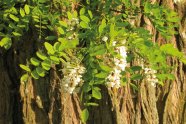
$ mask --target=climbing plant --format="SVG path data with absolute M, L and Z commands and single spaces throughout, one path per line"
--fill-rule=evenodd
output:
M 52 0 L 30 0 L 26 1 L 22 0 L 17 1 L 11 0 L 3 0 L 0 4 L 0 46 L 8 50 L 11 46 L 13 42 L 19 42 L 24 33 L 32 29 L 37 30 L 38 42 L 42 43 L 39 49 L 34 56 L 28 59 L 27 63 L 21 63 L 20 66 L 25 72 L 20 79 L 21 83 L 26 83 L 31 76 L 34 79 L 38 79 L 46 76 L 51 68 L 57 68 L 57 71 L 61 72 L 60 78 L 61 86 L 61 92 L 67 92 L 71 94 L 75 92 L 81 93 L 83 104 L 85 107 L 81 114 L 82 122 L 86 122 L 89 114 L 88 110 L 88 106 L 95 106 L 99 105 L 92 99 L 100 99 L 102 98 L 100 86 L 106 86 L 110 91 L 117 90 L 129 83 L 130 83 L 133 88 L 138 89 L 138 87 L 135 82 L 145 80 L 153 86 L 159 85 L 163 85 L 165 80 L 174 80 L 174 75 L 170 73 L 173 68 L 167 64 L 167 57 L 175 57 L 186 64 L 186 59 L 184 58 L 184 54 L 174 47 L 174 45 L 169 43 L 162 45 L 152 42 L 152 34 L 142 26 L 140 27 L 134 23 L 135 18 L 142 16 L 149 19 L 155 28 L 162 36 L 168 40 L 176 33 L 173 29 L 177 27 L 177 23 L 179 20 L 177 13 L 165 7 L 150 3 L 148 0 L 143 0 L 142 6 L 139 7 L 131 3 L 130 0 L 111 0 L 107 1 L 100 0 L 94 1 L 86 0 L 86 2 L 77 1 L 75 0 L 71 2 L 67 0 Z M 136 65 L 130 64 L 134 61 L 138 61 Z

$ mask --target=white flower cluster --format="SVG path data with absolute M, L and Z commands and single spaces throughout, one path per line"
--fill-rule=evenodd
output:
M 121 58 L 114 58 L 114 62 L 115 66 L 113 69 L 113 70 L 106 79 L 107 81 L 107 83 L 106 83 L 109 88 L 113 87 L 117 88 L 121 87 L 121 82 L 120 84 L 121 77 L 121 73 L 123 70 L 124 72 L 127 65 L 127 59 L 126 61 L 127 54 L 126 47 L 124 46 L 119 46 L 121 47 L 116 47 L 115 51 L 120 54 Z M 113 42 L 113 46 L 115 46 L 116 42 Z
M 150 84 L 151 82 L 151 84 L 154 88 L 158 82 L 158 80 L 155 74 L 157 73 L 157 71 L 150 68 L 144 68 L 144 70 L 146 75 L 146 79 Z
M 82 75 L 85 73 L 85 69 L 84 67 L 79 65 L 75 67 L 74 67 L 69 63 L 68 62 L 62 70 L 64 76 L 62 80 L 62 86 L 66 92 L 70 93 L 71 94 L 72 94 L 76 87 L 78 85 L 82 83 L 83 83 Z

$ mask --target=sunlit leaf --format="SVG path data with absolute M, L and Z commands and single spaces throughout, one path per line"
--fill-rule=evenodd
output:
M 87 109 L 84 109 L 81 113 L 81 119 L 83 123 L 87 123 L 85 122 L 87 121 L 89 117 L 89 113 Z
M 29 67 L 25 65 L 21 64 L 19 66 L 24 70 L 28 72 L 30 72 L 31 71 Z
M 16 22 L 19 22 L 19 18 L 12 14 L 10 14 L 9 17 Z
M 37 72 L 35 71 L 37 70 L 35 70 L 31 72 L 31 76 L 35 79 L 39 79 L 39 76 Z
M 47 58 L 47 56 L 41 52 L 37 51 L 39 52 L 36 52 L 36 55 L 42 60 L 48 59 Z
M 40 61 L 37 59 L 33 57 L 30 59 L 31 64 L 35 66 L 39 66 L 40 65 Z
M 48 53 L 52 54 L 56 53 L 55 52 L 52 45 L 50 43 L 46 42 L 45 41 L 44 45 Z
M 30 10 L 29 5 L 25 4 L 24 9 L 26 14 L 28 15 L 30 12 Z

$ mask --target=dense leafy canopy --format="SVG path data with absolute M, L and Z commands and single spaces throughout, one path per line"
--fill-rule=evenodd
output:
M 135 19 L 141 16 L 150 20 L 154 27 L 162 36 L 168 40 L 176 33 L 174 29 L 177 25 L 179 19 L 176 12 L 157 4 L 152 4 L 145 0 L 142 3 L 140 7 L 130 2 L 130 0 L 110 0 L 106 2 L 103 0 L 98 0 L 94 1 L 86 0 L 86 2 L 76 1 L 70 2 L 67 0 L 53 0 L 52 2 L 49 0 L 30 0 L 26 1 L 22 0 L 2 0 L 0 3 L 0 45 L 2 48 L 9 49 L 14 42 L 16 42 L 24 36 L 26 32 L 33 28 L 37 30 L 38 41 L 45 41 L 39 49 L 33 57 L 29 59 L 29 62 L 24 65 L 20 63 L 20 67 L 26 72 L 21 78 L 21 82 L 27 82 L 30 76 L 36 79 L 43 77 L 56 65 L 63 65 L 58 69 L 63 71 L 62 78 L 67 74 L 72 74 L 73 69 L 81 69 L 83 70 L 76 75 L 73 72 L 73 75 L 78 77 L 72 80 L 79 80 L 75 83 L 84 82 L 74 86 L 75 89 L 79 85 L 81 89 L 82 98 L 85 100 L 85 106 L 97 106 L 97 104 L 91 101 L 94 99 L 102 99 L 100 85 L 107 85 L 107 81 L 112 79 L 108 76 L 113 76 L 116 70 L 114 70 L 116 60 L 118 61 L 126 59 L 127 63 L 123 70 L 119 70 L 118 75 L 122 87 L 127 83 L 137 89 L 135 82 L 137 81 L 141 81 L 148 78 L 150 69 L 151 76 L 155 76 L 158 80 L 158 83 L 162 85 L 164 80 L 170 79 L 174 79 L 174 75 L 170 74 L 171 68 L 166 61 L 166 57 L 171 56 L 176 57 L 183 62 L 186 62 L 183 54 L 171 44 L 165 44 L 161 46 L 156 43 L 152 42 L 152 34 L 144 28 L 145 24 L 140 27 L 135 23 Z M 82 113 L 82 121 L 85 123 L 89 115 L 87 109 L 84 109 Z M 126 57 L 122 58 L 122 53 L 119 52 L 123 45 L 126 50 Z M 131 63 L 135 61 L 139 61 L 137 65 L 131 65 Z M 62 83 L 67 80 L 61 80 Z M 47 32 L 51 32 L 49 36 Z M 83 77 L 79 75 L 83 73 Z M 133 83 L 129 82 L 129 78 Z M 84 66 L 83 68 L 79 66 Z

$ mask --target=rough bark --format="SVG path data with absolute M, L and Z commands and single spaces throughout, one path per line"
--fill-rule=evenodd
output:
M 33 55 L 37 49 L 37 45 L 34 39 L 34 34 L 27 34 L 31 37 L 25 37 L 22 41 L 15 43 L 11 49 L 7 51 L 0 50 L 0 99 L 0 124 L 23 124 L 21 123 L 30 124 L 57 124 L 61 123 L 66 124 L 80 124 L 80 116 L 81 106 L 79 98 L 79 94 L 75 94 L 71 95 L 61 92 L 59 79 L 60 77 L 54 67 L 50 72 L 46 78 L 35 81 L 30 79 L 27 84 L 20 84 L 19 79 L 21 72 L 19 65 L 21 63 L 25 63 L 25 59 Z M 170 59 L 170 65 L 179 65 L 174 71 L 177 80 L 170 82 L 166 82 L 164 86 L 158 86 L 155 88 L 146 82 L 139 82 L 139 91 L 133 90 L 129 85 L 117 91 L 110 91 L 103 87 L 102 90 L 103 99 L 99 101 L 99 107 L 94 107 L 90 108 L 90 117 L 87 123 L 92 124 L 186 124 L 186 65 L 174 59 Z M 179 4 L 174 4 L 172 0 L 154 0 L 151 2 L 158 2 L 178 11 L 179 15 L 181 19 L 180 26 L 177 30 L 179 34 L 172 37 L 171 41 L 166 41 L 157 33 L 148 20 L 140 16 L 136 22 L 137 25 L 141 25 L 141 20 L 147 24 L 146 28 L 154 35 L 154 39 L 160 43 L 169 42 L 174 43 L 177 48 L 186 53 L 186 48 L 185 44 L 186 40 L 186 20 L 185 15 L 186 5 L 185 3 Z M 135 4 L 140 5 L 140 0 L 138 0 Z M 32 39 L 34 40 L 27 40 Z

